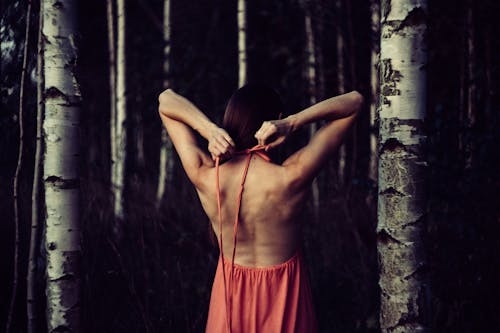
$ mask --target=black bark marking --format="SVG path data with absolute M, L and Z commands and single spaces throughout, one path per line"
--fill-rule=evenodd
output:
M 394 31 L 392 32 L 396 32 L 400 31 L 405 28 L 408 27 L 416 26 L 425 24 L 427 19 L 426 16 L 425 10 L 421 7 L 416 7 L 410 11 L 407 15 L 403 21 L 398 21 L 398 22 L 397 26 L 394 26 Z
M 62 9 L 64 7 L 62 2 L 60 1 L 56 1 L 53 5 L 54 8 L 58 9 Z
M 46 178 L 45 181 L 49 183 L 53 183 L 56 186 L 61 189 L 68 189 L 79 188 L 80 184 L 80 183 L 79 179 L 64 179 L 60 177 L 52 175 Z
M 389 243 L 390 242 L 401 243 L 401 241 L 400 241 L 394 237 L 385 229 L 381 229 L 377 234 L 377 237 L 380 243 L 385 244 Z
M 66 95 L 57 88 L 52 86 L 47 89 L 44 94 L 44 98 L 56 98 L 60 97 L 66 99 Z
M 405 195 L 401 192 L 397 190 L 393 187 L 392 186 L 385 189 L 378 194 L 380 195 L 395 196 L 404 197 Z
M 400 82 L 402 77 L 403 77 L 400 71 L 394 70 L 392 66 L 392 59 L 382 59 L 382 87 L 381 92 L 382 96 L 392 96 L 401 95 L 401 91 L 396 87 L 398 82 Z M 388 104 L 386 102 L 387 98 L 384 98 L 384 104 Z
M 60 98 L 64 100 L 64 104 L 62 105 L 69 106 L 80 106 L 81 104 L 81 97 L 78 95 L 71 96 L 64 93 L 56 87 L 52 86 L 51 86 L 44 91 L 43 95 L 43 99 L 44 101 L 48 99 L 55 98 Z M 70 66 L 74 67 L 74 66 L 66 64 L 66 67 Z
M 383 144 L 380 151 L 383 152 L 393 152 L 406 151 L 406 146 L 399 141 L 398 139 L 394 138 L 388 138 Z
M 56 281 L 65 281 L 74 280 L 75 278 L 76 277 L 72 274 L 63 274 L 63 275 L 55 279 L 51 279 L 51 281 L 55 282 Z
M 427 214 L 425 213 L 419 217 L 419 218 L 414 221 L 403 224 L 402 227 L 404 229 L 410 226 L 417 225 L 426 221 L 425 220 Z
M 387 21 L 387 18 L 389 14 L 391 11 L 391 0 L 382 0 L 381 6 L 382 10 L 382 21 Z

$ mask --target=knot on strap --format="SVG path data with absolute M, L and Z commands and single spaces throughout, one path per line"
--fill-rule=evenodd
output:
M 268 145 L 256 145 L 251 148 L 250 148 L 235 152 L 233 154 L 237 155 L 250 154 L 250 155 L 255 152 L 256 154 L 260 156 L 267 161 L 271 160 L 267 153 Z

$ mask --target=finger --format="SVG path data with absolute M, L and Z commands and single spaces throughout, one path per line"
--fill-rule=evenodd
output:
M 255 134 L 254 136 L 259 142 L 263 140 L 263 134 L 264 128 L 261 127 Z
M 214 160 L 219 157 L 220 157 L 220 153 L 216 148 L 212 147 L 210 151 L 210 153 L 212 157 L 213 161 Z
M 224 132 L 223 136 L 226 141 L 227 142 L 233 147 L 235 147 L 236 146 L 234 141 L 228 133 L 224 131 Z
M 256 132 L 254 136 L 256 139 L 262 138 L 263 131 L 264 133 L 269 124 L 267 123 L 269 122 L 263 122 L 263 124 L 261 126 Z
M 228 136 L 223 136 L 222 138 L 224 141 L 224 145 L 228 151 L 234 151 L 234 146 L 235 148 L 234 142 L 232 142 L 232 139 Z
M 264 142 L 270 138 L 271 136 L 275 134 L 277 130 L 275 126 L 268 126 L 262 133 L 260 137 L 262 140 Z
M 263 123 L 260 129 L 256 132 L 255 137 L 260 143 L 264 143 L 268 136 L 268 134 L 267 133 L 272 130 L 272 126 L 271 128 L 269 121 L 268 123 L 267 121 Z
M 221 150 L 228 150 L 231 145 L 226 139 L 223 135 L 215 137 L 215 140 L 218 146 L 224 148 Z
M 264 126 L 265 125 L 261 125 L 261 127 L 256 131 L 254 136 L 257 137 L 259 137 L 261 134 L 263 130 Z
M 215 149 L 217 150 L 218 154 L 219 155 L 221 155 L 225 154 L 228 150 L 225 146 L 225 145 L 219 143 L 215 143 Z
M 257 132 L 254 136 L 254 138 L 259 142 L 257 143 L 261 144 L 262 138 Z
M 261 136 L 256 136 L 256 138 L 258 142 L 259 145 L 264 145 L 265 141 L 265 140 L 266 139 Z
M 211 154 L 215 156 L 215 150 L 216 148 L 213 142 L 210 142 L 208 146 L 208 150 Z
M 266 150 L 272 149 L 278 146 L 284 142 L 285 141 L 285 137 L 280 137 L 273 141 L 272 143 L 268 144 Z

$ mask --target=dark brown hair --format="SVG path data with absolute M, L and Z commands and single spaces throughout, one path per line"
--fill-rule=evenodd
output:
M 223 127 L 233 139 L 235 142 L 237 150 L 250 148 L 258 143 L 254 136 L 255 132 L 259 129 L 264 121 L 269 120 L 278 119 L 284 110 L 284 106 L 278 93 L 273 89 L 264 85 L 252 83 L 254 84 L 248 84 L 238 89 L 231 97 L 228 102 L 225 112 L 223 122 Z

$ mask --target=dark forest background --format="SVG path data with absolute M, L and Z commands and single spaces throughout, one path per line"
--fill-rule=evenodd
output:
M 174 182 L 167 191 L 160 209 L 155 208 L 161 128 L 156 98 L 162 90 L 162 0 L 132 0 L 127 2 L 127 66 L 128 150 L 124 239 L 119 245 L 112 241 L 113 216 L 110 191 L 109 96 L 106 14 L 105 1 L 80 1 L 79 80 L 83 97 L 82 139 L 82 189 L 83 239 L 82 286 L 83 290 L 84 332 L 203 332 L 218 251 L 193 187 L 176 161 Z M 499 141 L 500 2 L 494 0 L 472 1 L 429 0 L 427 151 L 429 166 L 426 248 L 430 264 L 432 316 L 427 319 L 434 332 L 500 332 L 500 288 Z M 347 142 L 348 179 L 344 182 L 334 178 L 335 160 L 320 175 L 321 207 L 319 220 L 314 220 L 310 207 L 304 213 L 304 245 L 321 332 L 378 332 L 379 299 L 376 236 L 377 183 L 368 178 L 370 58 L 371 42 L 369 0 L 343 1 L 343 10 L 338 12 L 333 1 L 324 0 L 313 16 L 317 41 L 322 50 L 321 72 L 325 81 L 323 98 L 338 94 L 335 35 L 339 28 L 345 36 L 346 90 L 358 89 L 367 99 L 355 130 Z M 172 89 L 187 97 L 219 124 L 228 98 L 237 87 L 237 53 L 236 0 L 172 1 Z M 305 63 L 304 9 L 298 1 L 247 1 L 248 81 L 264 82 L 278 89 L 290 114 L 308 106 L 307 83 L 303 74 Z M 0 177 L 0 327 L 4 326 L 12 284 L 14 238 L 12 186 L 19 142 L 18 99 L 27 1 L 2 1 L 1 8 Z M 21 282 L 14 320 L 14 332 L 25 332 L 25 278 L 29 241 L 36 116 L 36 40 L 38 4 L 34 3 L 25 114 L 25 157 L 21 171 Z M 461 92 L 474 83 L 476 124 L 468 128 L 463 120 L 464 99 Z M 474 76 L 463 79 L 466 65 L 465 30 L 475 33 Z M 306 142 L 307 131 L 298 133 L 287 146 L 290 152 Z M 460 137 L 470 144 L 472 156 L 465 156 L 458 143 Z M 466 12 L 471 5 L 474 15 L 473 26 L 467 25 Z M 468 168 L 465 159 L 474 161 Z

